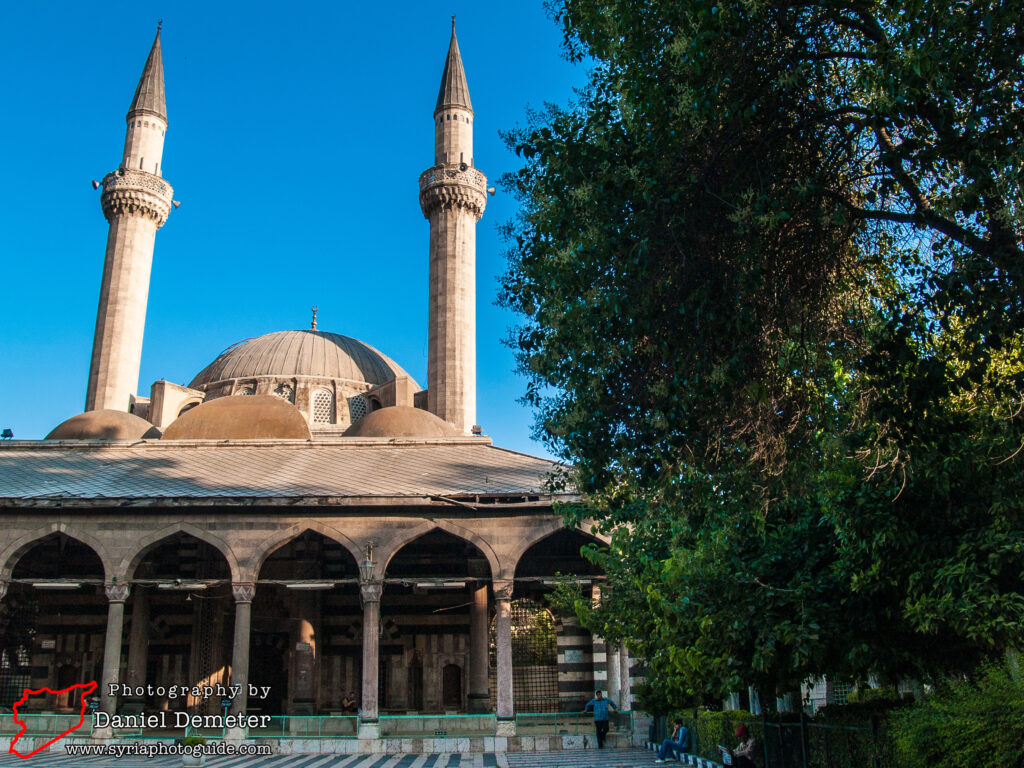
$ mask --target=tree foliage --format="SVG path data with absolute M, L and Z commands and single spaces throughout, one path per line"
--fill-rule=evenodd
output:
M 1024 682 L 1006 665 L 986 664 L 972 677 L 945 680 L 916 704 L 890 715 L 890 732 L 896 744 L 900 764 L 909 768 L 919 768 L 939 764 L 953 768 L 1004 768 L 1008 766 L 1024 766 L 1024 730 L 1019 726 L 1024 719 Z
M 566 511 L 572 520 L 593 517 L 614 540 L 610 552 L 592 554 L 610 576 L 601 609 L 576 604 L 586 623 L 607 638 L 626 638 L 649 660 L 658 689 L 695 694 L 752 684 L 785 689 L 814 674 L 896 677 L 971 666 L 986 655 L 1020 642 L 1024 623 L 1021 394 L 1024 261 L 1021 140 L 1024 135 L 1024 28 L 1015 9 L 994 1 L 832 2 L 566 0 L 550 10 L 563 27 L 568 55 L 594 64 L 590 84 L 571 108 L 550 107 L 508 138 L 526 165 L 503 180 L 521 200 L 521 214 L 505 228 L 510 248 L 502 300 L 525 318 L 511 338 L 539 415 L 538 432 L 571 466 L 586 503 Z

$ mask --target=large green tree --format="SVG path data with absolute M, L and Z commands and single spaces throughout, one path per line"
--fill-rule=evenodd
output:
M 593 517 L 616 539 L 608 555 L 595 554 L 610 576 L 603 610 L 577 605 L 586 622 L 606 636 L 628 638 L 649 660 L 659 690 L 716 693 L 745 684 L 786 689 L 811 674 L 900 676 L 972 665 L 982 656 L 1020 642 L 1024 619 L 1021 390 L 1022 268 L 1022 138 L 1024 134 L 1024 30 L 1017 10 L 994 1 L 950 3 L 568 0 L 550 10 L 564 28 L 567 54 L 594 66 L 589 86 L 569 108 L 550 107 L 508 138 L 526 165 L 505 179 L 521 200 L 521 214 L 507 226 L 510 262 L 502 300 L 525 317 L 512 339 L 539 415 L 538 431 L 569 464 L 586 502 L 566 514 Z

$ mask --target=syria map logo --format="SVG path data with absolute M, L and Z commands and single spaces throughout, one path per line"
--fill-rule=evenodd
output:
M 86 697 L 97 689 L 97 681 L 79 684 L 55 691 L 45 687 L 38 690 L 25 689 L 21 698 L 13 704 L 13 715 L 15 723 L 20 727 L 20 731 L 13 737 L 8 752 L 23 758 L 29 758 L 64 737 L 81 727 L 84 723 L 88 704 Z M 18 718 L 18 707 L 27 702 L 29 697 L 45 693 L 56 694 L 70 693 L 81 688 L 81 704 L 80 717 L 77 724 L 62 733 L 39 746 L 27 754 L 20 753 L 15 746 L 18 740 L 23 736 L 27 729 L 27 723 Z

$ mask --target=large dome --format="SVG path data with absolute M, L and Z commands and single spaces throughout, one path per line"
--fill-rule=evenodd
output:
M 276 332 L 243 341 L 231 346 L 195 377 L 189 386 L 195 390 L 218 381 L 260 376 L 306 376 L 364 382 L 374 386 L 408 375 L 398 364 L 377 350 L 358 340 L 338 334 L 309 330 L 293 330 Z

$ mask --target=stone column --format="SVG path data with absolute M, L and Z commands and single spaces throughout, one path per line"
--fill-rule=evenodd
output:
M 110 693 L 110 686 L 119 684 L 119 676 L 123 627 L 124 604 L 130 594 L 130 585 L 123 583 L 110 583 L 105 586 L 105 593 L 108 600 L 108 616 L 105 640 L 100 697 L 101 701 L 100 710 L 112 714 L 116 712 L 117 704 L 117 696 Z M 108 733 L 99 733 L 110 729 L 99 729 L 93 734 L 101 737 L 108 737 Z
M 129 651 L 125 683 L 133 688 L 145 685 L 149 639 L 149 595 L 145 588 L 137 586 L 132 603 L 129 636 Z M 127 714 L 137 714 L 143 712 L 145 705 L 145 697 L 132 695 L 123 700 L 122 709 Z
M 800 694 L 791 691 L 776 697 L 776 710 L 781 713 L 787 713 L 799 711 L 797 704 L 801 699 Z
M 632 681 L 630 667 L 630 658 L 629 653 L 624 644 L 622 644 L 619 651 L 620 667 L 620 688 L 622 701 L 618 702 L 621 706 L 623 710 L 632 710 L 632 690 L 631 692 Z
M 757 715 L 761 714 L 761 708 L 758 691 L 754 686 L 748 686 L 749 711 L 753 714 Z
M 618 706 L 624 709 L 626 708 L 621 699 L 620 668 L 620 654 L 618 645 L 614 644 L 606 644 L 607 662 L 607 696 Z
M 251 619 L 251 605 L 255 595 L 255 583 L 233 583 L 232 592 L 235 602 L 235 616 L 231 670 L 231 686 L 240 686 L 239 692 L 232 700 L 230 714 L 242 714 L 248 709 L 248 684 Z M 245 738 L 245 729 L 237 727 L 226 729 L 225 738 L 231 740 L 240 740 Z
M 610 698 L 610 692 L 608 688 L 608 664 L 609 648 L 604 639 L 596 635 L 591 636 L 591 660 L 593 680 L 595 690 L 602 690 L 605 696 Z M 593 584 L 591 590 L 591 598 L 592 606 L 597 608 L 601 601 L 601 589 L 599 584 Z M 621 702 L 615 701 L 617 707 Z
M 6 595 L 8 587 L 8 583 L 0 580 L 0 600 L 4 599 Z
M 488 589 L 485 583 L 473 589 L 473 599 L 470 616 L 470 654 L 468 708 L 470 713 L 486 713 L 489 709 L 488 628 Z
M 498 736 L 515 735 L 513 687 L 513 676 L 511 646 L 511 599 L 513 591 L 513 580 L 496 581 L 494 585 L 496 620 L 496 693 L 498 728 Z
M 360 585 L 360 593 L 363 606 L 362 690 L 359 738 L 372 739 L 379 738 L 378 713 L 378 684 L 380 617 L 380 604 L 384 583 L 376 581 L 363 581 Z

